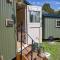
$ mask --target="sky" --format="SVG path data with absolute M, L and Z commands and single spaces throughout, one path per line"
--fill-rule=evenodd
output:
M 60 10 L 60 0 L 26 0 L 33 5 L 38 5 L 43 6 L 43 4 L 48 3 L 50 4 L 51 8 L 53 8 L 55 10 Z

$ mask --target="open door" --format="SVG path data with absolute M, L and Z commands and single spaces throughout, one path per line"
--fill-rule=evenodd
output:
M 42 8 L 39 6 L 32 6 L 28 5 L 27 8 L 27 23 L 28 33 L 33 39 L 36 43 L 42 43 Z M 28 44 L 31 44 L 32 41 L 31 38 L 28 37 Z

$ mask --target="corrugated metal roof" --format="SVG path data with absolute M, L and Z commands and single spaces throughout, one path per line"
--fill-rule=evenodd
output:
M 54 14 L 43 14 L 44 17 L 49 17 L 56 18 L 60 18 L 60 15 Z
M 25 4 L 30 5 L 31 5 L 27 0 L 23 0 Z

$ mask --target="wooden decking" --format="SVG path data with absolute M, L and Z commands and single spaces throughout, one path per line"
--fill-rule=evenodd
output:
M 22 60 L 31 60 L 31 45 L 29 45 L 23 49 L 22 52 Z M 32 60 L 49 60 L 45 57 L 41 57 L 40 54 L 38 57 L 38 53 L 33 51 L 33 53 Z M 16 60 L 21 60 L 20 56 L 21 56 L 20 52 L 17 52 L 16 56 Z M 19 48 L 21 47 L 19 46 L 18 46 Z M 19 43 L 19 45 L 20 45 L 20 44 Z M 23 43 L 23 45 L 24 45 L 24 44 Z

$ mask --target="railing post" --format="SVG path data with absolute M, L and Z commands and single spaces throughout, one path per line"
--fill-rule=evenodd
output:
M 21 24 L 21 54 L 20 59 L 22 60 L 22 21 Z
M 31 39 L 32 40 L 31 51 L 31 60 L 33 60 L 33 43 L 35 42 L 33 38 L 27 33 L 25 32 Z
M 31 52 L 31 60 L 33 60 L 33 39 L 32 41 Z

